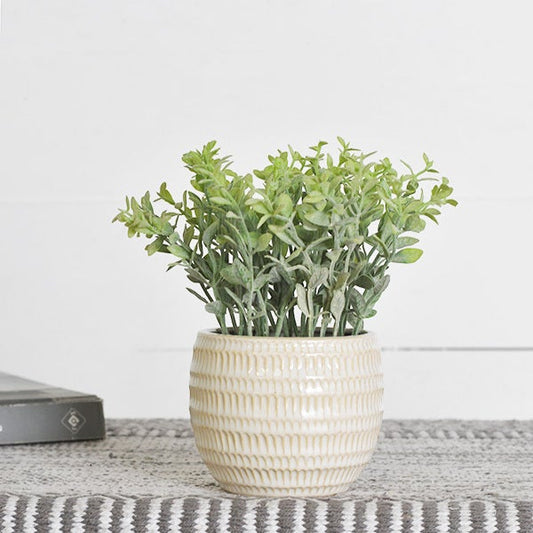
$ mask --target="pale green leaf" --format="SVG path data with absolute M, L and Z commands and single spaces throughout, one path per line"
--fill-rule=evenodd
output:
M 206 303 L 205 308 L 207 312 L 212 313 L 216 315 L 222 315 L 225 313 L 226 307 L 224 304 L 218 301 L 213 301 L 213 302 Z
M 325 284 L 328 278 L 328 268 L 324 267 L 319 268 L 315 268 L 312 272 L 311 276 L 309 280 L 308 286 L 311 291 L 317 288 L 321 285 Z
M 419 242 L 419 239 L 413 237 L 407 236 L 403 236 L 405 237 L 399 237 L 397 240 L 396 245 L 397 249 L 405 248 L 406 247 L 411 246 Z
M 413 263 L 417 261 L 421 256 L 423 252 L 422 250 L 414 248 L 404 248 L 393 255 L 391 259 L 392 262 L 401 263 Z
M 330 220 L 327 214 L 321 211 L 312 211 L 304 214 L 305 220 L 316 226 L 326 227 L 330 225 Z
M 308 317 L 310 316 L 310 311 L 308 307 L 307 300 L 307 293 L 305 289 L 301 284 L 297 284 L 296 287 L 297 304 L 300 309 L 305 316 Z
M 344 309 L 345 303 L 345 296 L 343 292 L 339 290 L 334 291 L 330 307 L 331 312 L 335 319 L 338 320 L 341 318 Z
M 257 242 L 255 248 L 255 252 L 262 252 L 266 250 L 269 246 L 271 242 L 272 238 L 272 234 L 268 232 L 263 234 L 262 234 L 258 237 Z

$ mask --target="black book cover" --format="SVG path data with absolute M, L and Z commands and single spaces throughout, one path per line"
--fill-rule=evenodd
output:
M 0 445 L 45 442 L 70 441 L 100 439 L 105 438 L 105 425 L 102 400 L 96 396 L 54 387 L 16 376 L 0 372 Z

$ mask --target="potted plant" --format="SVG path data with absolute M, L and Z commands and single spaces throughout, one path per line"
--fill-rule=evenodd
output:
M 176 199 L 163 182 L 155 199 L 169 206 L 157 213 L 148 192 L 139 201 L 126 197 L 126 206 L 114 219 L 126 225 L 130 237 L 143 235 L 152 240 L 146 247 L 149 256 L 159 251 L 175 257 L 169 268 L 182 265 L 195 288 L 188 288 L 217 319 L 218 329 L 200 331 L 194 347 L 190 384 L 190 413 L 197 447 L 208 468 L 224 489 L 240 494 L 276 496 L 323 496 L 345 490 L 355 479 L 375 449 L 382 418 L 382 376 L 380 352 L 375 335 L 364 330 L 364 320 L 375 315 L 375 305 L 390 281 L 387 271 L 392 262 L 414 263 L 422 253 L 413 234 L 423 231 L 426 219 L 435 221 L 443 204 L 455 205 L 447 179 L 439 176 L 426 154 L 422 170 L 416 172 L 406 163 L 403 174 L 396 171 L 388 158 L 376 160 L 339 138 L 340 149 L 337 158 L 324 153 L 324 141 L 312 147 L 306 156 L 290 148 L 268 157 L 269 165 L 251 174 L 237 174 L 213 142 L 182 156 L 186 166 L 192 173 L 192 189 Z M 434 181 L 424 195 L 425 181 Z

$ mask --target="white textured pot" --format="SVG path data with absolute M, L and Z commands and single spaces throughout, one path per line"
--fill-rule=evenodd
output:
M 190 385 L 190 413 L 197 447 L 211 473 L 224 489 L 240 494 L 259 496 L 325 496 L 346 490 L 369 460 L 375 448 L 382 420 L 383 381 L 380 350 L 374 334 L 368 333 L 356 336 L 312 338 L 298 337 L 257 337 L 225 335 L 203 330 L 198 335 L 194 348 Z

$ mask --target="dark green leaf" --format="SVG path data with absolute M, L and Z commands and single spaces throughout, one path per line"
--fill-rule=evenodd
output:
M 356 279 L 355 284 L 359 287 L 367 289 L 371 289 L 374 285 L 374 280 L 370 277 L 366 275 L 361 275 Z
M 200 294 L 196 291 L 190 288 L 191 287 L 186 287 L 186 290 L 192 294 L 206 304 L 209 304 L 209 300 L 204 296 Z

